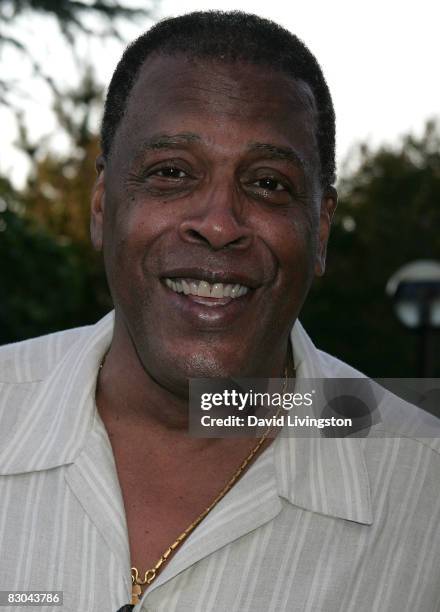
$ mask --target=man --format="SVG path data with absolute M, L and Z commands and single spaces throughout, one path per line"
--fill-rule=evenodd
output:
M 334 115 L 330 96 L 317 61 L 298 39 L 270 22 L 245 14 L 198 13 L 161 22 L 127 49 L 116 70 L 108 92 L 102 130 L 102 154 L 97 161 L 98 177 L 92 203 L 92 241 L 102 251 L 115 311 L 93 327 L 74 330 L 3 348 L 2 363 L 0 486 L 2 491 L 0 581 L 2 590 L 63 590 L 65 611 L 114 611 L 140 599 L 134 610 L 175 611 L 435 611 L 440 604 L 438 551 L 440 514 L 438 443 L 396 438 L 330 440 L 317 437 L 289 439 L 199 439 L 188 436 L 188 378 L 292 376 L 288 353 L 292 349 L 297 377 L 321 378 L 356 375 L 348 366 L 316 350 L 297 320 L 313 278 L 324 273 L 327 242 L 336 202 L 334 183 Z

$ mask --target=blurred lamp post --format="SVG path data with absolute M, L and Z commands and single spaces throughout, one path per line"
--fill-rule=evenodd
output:
M 395 272 L 389 280 L 386 287 L 386 293 L 393 300 L 395 313 L 399 321 L 406 327 L 418 332 L 420 339 L 420 377 L 429 377 L 432 373 L 433 368 L 431 344 L 434 331 L 440 329 L 440 262 L 429 260 L 419 260 L 405 265 Z

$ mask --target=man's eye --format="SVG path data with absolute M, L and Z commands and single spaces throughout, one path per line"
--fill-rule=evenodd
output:
M 286 191 L 286 187 L 278 180 L 271 178 L 267 177 L 258 180 L 253 184 L 257 185 L 261 189 L 268 191 Z
M 261 176 L 259 177 L 252 173 L 248 176 L 244 175 L 242 179 L 242 185 L 249 196 L 273 205 L 290 205 L 302 197 L 290 179 L 281 177 L 276 174 L 272 175 L 268 170 L 264 170 L 257 173 Z
M 150 175 L 176 179 L 185 178 L 183 177 L 187 176 L 185 172 L 176 167 L 172 166 L 164 167 L 157 169 Z

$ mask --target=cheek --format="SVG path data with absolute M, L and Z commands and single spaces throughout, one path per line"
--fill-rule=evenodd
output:
M 155 233 L 159 230 L 153 212 L 134 197 L 128 197 L 123 201 L 119 202 L 115 208 L 115 213 L 109 221 L 108 233 L 111 237 L 111 245 L 115 260 L 121 264 L 125 262 L 126 258 L 132 258 L 135 254 L 139 255 L 143 253 L 154 238 Z M 131 266 L 131 262 L 127 260 L 127 265 Z
M 319 228 L 317 215 L 301 211 L 301 213 L 292 214 L 285 218 L 282 223 L 277 224 L 276 231 L 272 231 L 271 239 L 281 270 L 286 274 L 290 276 L 296 276 L 304 272 L 307 276 L 307 270 L 313 265 L 319 236 Z
M 138 284 L 138 277 L 140 273 L 139 254 L 143 251 L 145 243 L 145 229 L 140 221 L 123 203 L 113 210 L 116 211 L 105 220 L 104 260 L 107 277 L 114 301 L 118 301 L 115 296 L 127 296 Z
M 277 310 L 277 318 L 281 321 L 290 321 L 298 316 L 314 278 L 314 270 L 319 230 L 318 222 L 314 215 L 298 215 L 289 218 L 279 227 L 276 237 L 276 247 L 274 251 L 278 260 L 279 270 L 276 282 L 277 291 L 275 293 L 279 296 Z

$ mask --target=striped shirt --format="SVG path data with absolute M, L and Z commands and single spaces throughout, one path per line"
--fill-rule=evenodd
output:
M 379 428 L 376 437 L 331 439 L 319 437 L 293 438 L 279 436 L 188 538 L 135 607 L 135 612 L 440 612 L 440 446 L 437 438 L 419 439 L 408 434 L 393 437 Z M 114 612 L 130 601 L 130 556 L 124 507 L 110 442 L 95 405 L 95 390 L 98 367 L 112 340 L 113 313 L 93 326 L 62 332 L 0 348 L 0 590 L 63 590 L 63 612 Z M 298 378 L 352 377 L 357 374 L 342 362 L 317 350 L 298 321 L 292 331 L 291 338 Z M 55 608 L 41 607 L 47 612 Z

